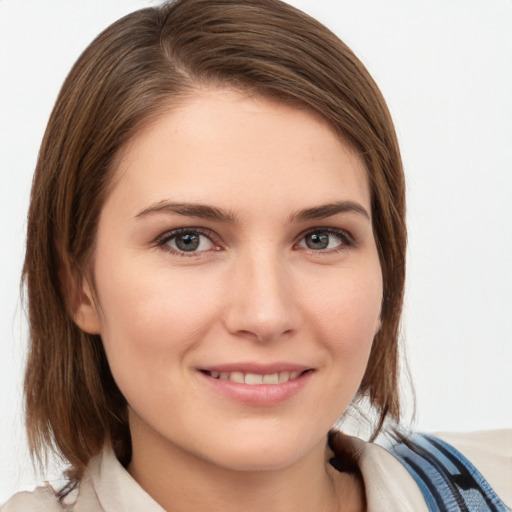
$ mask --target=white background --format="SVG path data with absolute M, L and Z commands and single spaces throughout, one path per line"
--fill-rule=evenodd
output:
M 407 175 L 410 242 L 404 333 L 417 399 L 416 428 L 430 430 L 470 430 L 512 427 L 512 0 L 296 0 L 291 2 L 323 21 L 353 48 L 379 83 L 387 99 L 398 130 Z M 27 455 L 21 416 L 21 379 L 27 328 L 19 295 L 19 284 L 30 183 L 43 130 L 62 81 L 77 56 L 100 30 L 126 12 L 152 4 L 147 0 L 89 0 L 83 3 L 66 0 L 0 0 L 0 436 L 0 503 L 17 489 L 30 487 L 35 481 Z

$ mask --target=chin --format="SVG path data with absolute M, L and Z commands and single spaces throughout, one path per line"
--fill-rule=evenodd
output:
M 279 433 L 266 433 L 260 432 L 249 436 L 245 435 L 239 437 L 231 436 L 224 444 L 219 440 L 209 458 L 211 462 L 230 470 L 247 472 L 256 471 L 276 471 L 289 467 L 310 456 L 323 458 L 327 433 L 319 438 L 313 439 L 304 433 L 293 433 L 283 427 Z

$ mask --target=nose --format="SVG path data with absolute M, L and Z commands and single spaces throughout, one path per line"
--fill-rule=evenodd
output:
M 265 342 L 276 340 L 284 336 L 290 336 L 299 328 L 300 318 L 290 270 L 285 261 L 276 254 L 259 252 L 239 258 L 233 268 L 228 287 L 228 300 L 224 314 L 224 322 L 227 329 L 230 333 L 239 337 Z

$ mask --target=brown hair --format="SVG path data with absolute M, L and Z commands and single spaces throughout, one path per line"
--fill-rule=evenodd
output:
M 379 432 L 387 416 L 398 421 L 400 412 L 398 390 L 398 333 L 405 277 L 405 208 L 403 171 L 395 133 L 385 102 L 368 72 L 348 47 L 320 23 L 278 0 L 179 0 L 159 7 L 144 9 L 127 15 L 100 34 L 83 53 L 66 79 L 56 103 L 42 143 L 33 184 L 29 215 L 24 277 L 27 286 L 30 329 L 30 348 L 25 380 L 27 426 L 30 448 L 38 455 L 52 447 L 70 462 L 73 478 L 79 478 L 90 458 L 110 439 L 121 462 L 128 463 L 131 451 L 125 400 L 112 378 L 100 337 L 82 332 L 73 321 L 72 281 L 86 277 L 95 239 L 98 217 L 109 190 L 114 157 L 140 128 L 168 106 L 201 85 L 226 85 L 282 101 L 304 105 L 321 114 L 364 159 L 371 189 L 374 232 L 381 264 L 384 288 L 380 330 L 376 336 L 358 397 L 367 397 L 379 415 L 374 432 Z

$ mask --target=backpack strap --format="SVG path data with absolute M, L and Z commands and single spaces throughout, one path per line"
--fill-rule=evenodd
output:
M 444 441 L 430 434 L 414 433 L 406 437 L 402 437 L 389 450 L 403 465 L 409 472 L 419 487 L 427 504 L 429 512 L 510 512 L 509 508 L 505 505 L 478 470 L 456 449 Z

